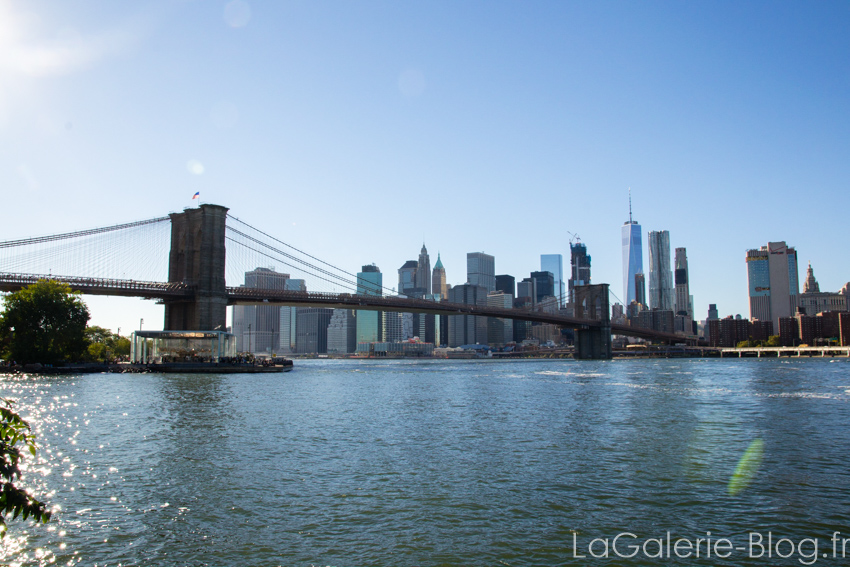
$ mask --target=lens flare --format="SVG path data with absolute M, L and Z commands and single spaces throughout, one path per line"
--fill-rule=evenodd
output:
M 759 469 L 762 461 L 764 448 L 764 441 L 760 438 L 756 438 L 749 446 L 739 461 L 737 466 L 728 484 L 728 493 L 733 496 L 738 494 L 749 486 Z

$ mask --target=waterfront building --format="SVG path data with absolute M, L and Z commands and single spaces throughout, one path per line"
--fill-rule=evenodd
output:
M 424 242 L 418 260 L 417 269 L 415 275 L 415 287 L 424 290 L 425 295 L 431 295 L 432 285 L 430 259 Z
M 813 316 L 823 312 L 837 311 L 836 312 L 848 311 L 847 296 L 842 292 L 837 293 L 821 292 L 817 281 L 814 276 L 810 262 L 807 269 L 807 276 L 803 288 L 803 292 L 799 297 L 799 306 L 805 314 Z
M 502 347 L 507 343 L 513 341 L 513 320 L 493 317 L 486 318 L 488 327 L 488 337 L 487 341 L 490 346 L 496 348 Z M 513 308 L 513 295 L 499 291 L 489 293 L 486 299 L 487 306 L 509 309 Z
M 552 295 L 556 297 L 559 306 L 566 302 L 567 298 L 563 273 L 563 256 L 560 254 L 541 254 L 540 259 L 541 272 L 549 271 L 553 276 L 553 291 Z
M 774 322 L 774 329 L 782 329 L 778 319 L 795 315 L 798 304 L 799 287 L 796 250 L 782 242 L 771 242 L 757 250 L 753 249 L 747 251 L 746 258 L 748 275 L 750 318 Z
M 822 320 L 822 336 L 827 339 L 834 340 L 839 346 L 850 346 L 850 312 L 826 312 L 817 314 Z
M 496 290 L 495 281 L 495 257 L 481 252 L 467 253 L 467 283 L 471 285 L 479 285 L 485 288 L 487 292 Z
M 383 338 L 383 312 L 368 310 L 358 310 L 355 318 L 356 322 L 356 339 L 358 343 L 382 342 Z M 383 296 L 382 274 L 376 264 L 362 266 L 362 271 L 357 274 L 357 295 Z
M 280 341 L 278 351 L 280 353 L 287 354 L 296 352 L 297 307 L 293 306 L 280 306 L 280 313 L 279 325 L 280 333 Z M 285 290 L 290 291 L 299 291 L 306 292 L 306 283 L 304 279 L 290 279 L 286 281 Z
M 438 294 L 442 300 L 447 300 L 448 294 L 446 279 L 446 273 L 440 258 L 440 254 L 438 252 L 438 259 L 434 267 L 432 274 L 432 285 L 431 290 L 432 294 Z
M 772 321 L 767 321 L 751 320 L 749 330 L 749 339 L 753 341 L 768 341 L 773 334 L 773 325 Z
M 236 337 L 236 347 L 239 352 L 247 352 L 271 354 L 276 353 L 280 345 L 280 305 L 234 305 L 232 309 L 232 321 L 233 333 Z M 291 278 L 289 274 L 276 272 L 273 268 L 259 267 L 251 271 L 245 273 L 243 287 L 257 289 L 282 290 L 286 289 L 286 282 Z
M 347 309 L 334 309 L 328 327 L 328 338 L 327 353 L 354 353 L 357 343 L 355 310 Z
M 536 289 L 535 303 L 541 303 L 544 297 L 554 297 L 555 292 L 554 279 L 554 275 L 548 271 L 539 271 L 530 273 L 530 278 L 536 282 L 535 291 Z
M 511 295 L 512 297 L 516 297 L 516 287 L 515 278 L 510 275 L 496 275 L 496 291 L 500 291 L 507 294 Z
M 357 348 L 357 352 L 370 357 L 406 358 L 408 357 L 413 358 L 430 357 L 434 355 L 434 344 L 430 343 L 416 342 L 395 343 L 385 342 L 379 343 L 358 343 Z
M 670 255 L 669 231 L 662 231 L 652 231 L 648 232 L 649 252 L 649 308 L 674 311 L 674 294 Z
M 624 289 L 623 294 L 623 299 L 627 306 L 637 299 L 635 288 L 635 275 L 643 272 L 642 246 L 641 227 L 632 217 L 631 196 L 629 192 L 629 221 L 622 226 L 621 232 L 623 272 Z
M 731 315 L 721 319 L 714 319 L 708 321 L 710 329 L 710 346 L 714 347 L 733 348 L 737 346 L 739 342 L 749 340 L 750 336 L 750 322 L 746 319 L 742 319 L 740 315 L 733 318 Z
M 591 283 L 591 256 L 587 254 L 587 248 L 585 244 L 578 242 L 574 244 L 570 242 L 571 256 L 571 277 L 569 281 L 569 302 L 574 304 L 575 300 L 574 288 L 577 286 L 588 285 Z
M 449 320 L 449 338 L 448 343 L 450 347 L 455 347 L 468 344 L 488 344 L 487 318 L 483 317 L 467 315 L 450 315 Z M 484 286 L 468 284 L 454 286 L 449 292 L 449 302 L 485 306 L 487 301 L 488 290 Z
M 300 307 L 297 311 L 296 340 L 296 352 L 310 354 L 327 353 L 328 341 L 328 327 L 334 310 L 329 308 Z

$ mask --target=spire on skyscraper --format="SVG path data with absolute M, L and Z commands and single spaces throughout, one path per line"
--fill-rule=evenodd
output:
M 810 261 L 808 264 L 807 275 L 804 285 L 803 293 L 819 293 L 819 285 L 813 274 L 813 273 Z

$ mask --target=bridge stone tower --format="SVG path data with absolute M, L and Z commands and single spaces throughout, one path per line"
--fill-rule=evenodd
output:
M 198 209 L 186 209 L 181 213 L 170 214 L 172 224 L 171 245 L 169 260 L 169 282 L 182 282 L 195 287 L 194 299 L 165 301 L 165 315 L 164 330 L 225 330 L 227 299 L 225 279 L 225 231 L 227 207 L 203 203 Z
M 612 359 L 612 348 L 608 284 L 594 284 L 574 287 L 575 299 L 575 317 L 599 321 L 602 325 L 581 329 L 575 329 L 575 359 Z

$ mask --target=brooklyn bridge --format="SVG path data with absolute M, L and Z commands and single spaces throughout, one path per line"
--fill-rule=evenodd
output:
M 667 342 L 688 342 L 683 336 L 610 323 L 608 284 L 577 286 L 574 317 L 537 309 L 503 308 L 404 297 L 384 288 L 376 294 L 362 294 L 357 275 L 324 261 L 236 218 L 223 205 L 203 204 L 195 208 L 153 219 L 67 233 L 0 242 L 0 291 L 16 291 L 45 278 L 63 282 L 82 294 L 136 297 L 157 300 L 165 306 L 163 330 L 210 330 L 226 328 L 226 306 L 268 304 L 446 315 L 469 315 L 554 324 L 575 330 L 576 359 L 611 359 L 611 334 L 639 337 Z M 238 283 L 247 270 L 274 262 L 305 278 L 316 291 L 295 291 L 244 287 Z

